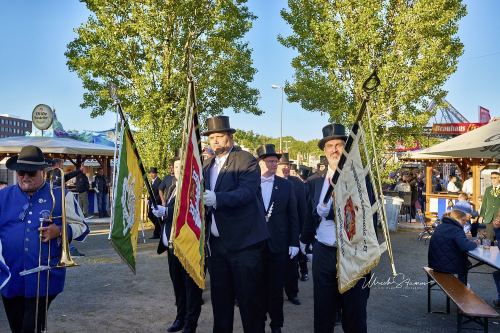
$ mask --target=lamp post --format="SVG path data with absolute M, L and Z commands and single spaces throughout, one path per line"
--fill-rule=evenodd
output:
M 271 87 L 274 89 L 281 89 L 281 99 L 280 118 L 280 152 L 282 152 L 282 140 L 283 118 L 282 119 L 283 112 L 283 107 L 284 91 L 284 87 L 279 85 L 273 84 Z

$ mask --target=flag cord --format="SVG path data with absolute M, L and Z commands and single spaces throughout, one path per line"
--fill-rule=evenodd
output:
M 394 260 L 392 249 L 392 245 L 390 240 L 390 236 L 387 224 L 387 220 L 386 218 L 387 214 L 385 208 L 385 196 L 383 195 L 381 182 L 380 179 L 380 170 L 376 153 L 376 149 L 372 124 L 370 108 L 367 105 L 366 110 L 368 121 L 368 125 L 370 132 L 370 138 L 374 155 L 375 168 L 377 173 L 376 181 L 377 181 L 376 189 L 375 191 L 380 193 L 382 200 L 382 227 L 384 235 L 387 245 L 387 249 L 391 265 L 393 276 L 397 276 Z M 366 150 L 366 144 L 365 147 Z

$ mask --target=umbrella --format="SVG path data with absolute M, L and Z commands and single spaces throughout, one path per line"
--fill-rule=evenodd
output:
M 500 120 L 492 121 L 488 124 L 466 133 L 421 151 L 420 153 L 456 157 L 471 158 L 500 159 Z

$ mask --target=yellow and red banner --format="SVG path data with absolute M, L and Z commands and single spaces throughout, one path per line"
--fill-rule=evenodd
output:
M 204 289 L 205 283 L 205 272 L 204 267 L 205 253 L 204 255 L 205 239 L 204 206 L 202 197 L 203 191 L 203 183 L 199 128 L 195 97 L 194 83 L 190 80 L 189 88 L 186 119 L 183 132 L 186 136 L 183 138 L 181 162 L 181 172 L 180 177 L 176 191 L 176 199 L 173 220 L 172 241 L 174 249 L 174 253 L 193 280 L 202 289 Z

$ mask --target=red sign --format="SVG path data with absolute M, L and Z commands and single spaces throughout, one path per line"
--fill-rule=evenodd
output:
M 431 134 L 449 135 L 458 135 L 474 130 L 486 124 L 482 123 L 448 123 L 446 124 L 433 124 Z

